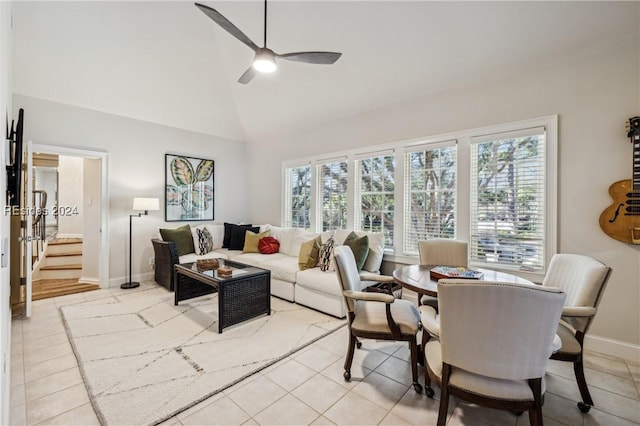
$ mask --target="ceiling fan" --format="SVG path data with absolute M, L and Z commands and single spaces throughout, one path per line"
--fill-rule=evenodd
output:
M 245 44 L 255 52 L 255 57 L 252 66 L 249 67 L 238 80 L 239 83 L 246 84 L 250 82 L 258 72 L 267 73 L 275 71 L 277 67 L 275 58 L 279 58 L 291 61 L 315 64 L 334 64 L 343 53 L 310 51 L 308 52 L 294 52 L 282 54 L 276 53 L 267 47 L 267 1 L 265 0 L 264 7 L 264 42 L 263 47 L 259 47 L 247 36 L 239 29 L 215 9 L 199 3 L 194 3 L 198 8 L 210 18 L 237 39 Z

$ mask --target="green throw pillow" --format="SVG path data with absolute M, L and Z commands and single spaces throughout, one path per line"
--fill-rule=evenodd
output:
M 164 241 L 175 243 L 179 257 L 185 254 L 195 253 L 195 249 L 193 240 L 193 236 L 189 224 L 173 229 L 160 229 L 160 233 Z
M 300 270 L 310 269 L 316 267 L 318 264 L 319 256 L 321 245 L 321 239 L 319 235 L 318 237 L 314 239 L 301 244 L 300 248 L 298 265 Z
M 367 258 L 369 250 L 369 245 L 368 236 L 366 235 L 359 237 L 356 233 L 352 231 L 347 237 L 342 245 L 346 245 L 350 247 L 353 253 L 355 258 L 358 271 L 361 271 Z

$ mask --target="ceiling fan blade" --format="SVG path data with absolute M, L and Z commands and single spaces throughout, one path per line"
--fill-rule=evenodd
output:
M 216 10 L 205 5 L 199 3 L 195 3 L 196 8 L 197 7 L 210 18 L 238 40 L 242 42 L 255 51 L 258 50 L 258 46 L 254 42 L 232 23 L 226 18 Z
M 242 84 L 247 84 L 254 78 L 257 73 L 257 70 L 252 66 L 250 66 L 243 74 L 239 79 L 238 82 Z
M 341 57 L 342 53 L 328 52 L 293 52 L 275 56 L 280 58 L 292 61 L 315 64 L 333 64 Z

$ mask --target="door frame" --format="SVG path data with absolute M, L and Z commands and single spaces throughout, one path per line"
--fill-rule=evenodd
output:
M 107 151 L 101 151 L 37 143 L 29 141 L 32 145 L 30 156 L 35 152 L 93 159 L 100 160 L 100 190 L 101 194 L 100 198 L 101 206 L 100 243 L 100 251 L 99 270 L 100 288 L 104 289 L 109 287 L 109 199 L 108 176 L 108 161 L 109 157 Z M 29 158 L 30 162 L 33 159 Z

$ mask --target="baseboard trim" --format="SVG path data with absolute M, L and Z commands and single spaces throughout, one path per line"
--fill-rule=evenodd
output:
M 100 280 L 98 278 L 92 277 L 87 277 L 81 276 L 78 280 L 79 283 L 90 284 L 94 284 L 98 285 L 100 284 Z
M 640 359 L 640 345 L 636 345 L 626 342 L 600 336 L 586 335 L 584 343 L 585 350 L 596 352 L 636 362 Z
M 145 281 L 154 281 L 154 272 L 147 272 L 140 274 L 135 274 L 131 276 L 132 281 L 144 282 Z M 122 276 L 124 277 L 110 278 L 108 283 L 108 287 L 111 288 L 119 287 L 123 283 L 129 280 L 129 276 Z

